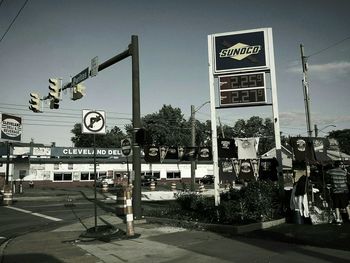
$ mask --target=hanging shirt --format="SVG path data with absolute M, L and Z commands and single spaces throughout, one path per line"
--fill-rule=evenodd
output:
M 221 158 L 236 158 L 237 156 L 237 151 L 234 139 L 230 139 L 218 138 L 218 157 Z
M 144 147 L 144 151 L 145 155 L 144 158 L 145 162 L 150 163 L 155 163 L 160 162 L 160 154 L 159 147 L 157 146 L 151 146 L 147 145 Z
M 307 137 L 293 137 L 295 138 L 291 138 L 291 145 L 293 149 L 295 161 L 299 162 L 303 162 L 311 163 L 315 161 L 315 155 L 313 145 L 311 139 Z
M 238 159 L 257 159 L 257 157 L 256 146 L 257 142 L 255 138 L 238 138 L 237 137 L 236 142 L 238 149 Z
M 331 157 L 330 159 L 327 155 L 328 142 L 329 141 L 324 138 L 312 138 L 312 141 L 316 159 L 317 161 L 322 162 L 331 161 Z
M 254 171 L 250 160 L 241 160 L 240 167 L 239 179 L 242 180 L 249 181 L 253 181 L 256 179 L 254 175 Z

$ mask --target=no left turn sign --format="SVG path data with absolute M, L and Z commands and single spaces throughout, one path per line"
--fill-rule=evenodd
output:
M 82 133 L 85 134 L 106 134 L 106 125 L 105 112 L 103 111 L 87 110 L 83 110 L 82 119 L 83 126 L 82 129 Z

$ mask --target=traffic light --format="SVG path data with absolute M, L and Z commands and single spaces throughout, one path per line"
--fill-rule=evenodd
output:
M 59 107 L 59 102 L 60 100 L 55 98 L 51 98 L 50 105 L 50 109 L 58 109 Z
M 77 85 L 73 87 L 72 99 L 71 97 L 71 99 L 75 101 L 76 100 L 81 99 L 85 94 L 84 92 L 86 87 L 81 84 L 77 84 Z
M 60 91 L 61 87 L 60 80 L 56 78 L 50 78 L 49 81 L 49 95 L 50 97 L 55 99 L 59 99 L 60 95 Z
M 34 112 L 36 113 L 41 112 L 42 112 L 41 109 L 41 102 L 40 95 L 36 93 L 30 93 L 31 100 L 30 98 L 29 102 L 30 104 L 29 109 Z
M 150 140 L 149 136 L 150 138 L 149 134 L 146 129 L 142 128 L 140 128 L 136 131 L 135 136 L 135 142 L 139 145 L 143 146 Z

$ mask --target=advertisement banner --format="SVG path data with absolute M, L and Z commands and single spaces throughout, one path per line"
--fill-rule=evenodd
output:
M 16 141 L 21 141 L 22 127 L 22 122 L 21 117 L 5 114 L 1 114 L 1 139 Z

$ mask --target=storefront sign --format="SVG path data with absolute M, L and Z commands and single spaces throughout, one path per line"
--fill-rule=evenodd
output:
M 87 148 L 67 147 L 55 147 L 51 149 L 51 156 L 62 157 L 93 157 L 94 155 L 94 148 Z M 96 148 L 96 156 L 99 157 L 121 157 L 122 155 L 121 150 L 119 149 L 107 148 Z

